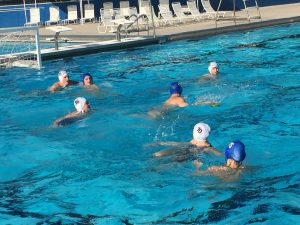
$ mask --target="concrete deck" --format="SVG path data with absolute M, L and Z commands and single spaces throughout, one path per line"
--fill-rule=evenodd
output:
M 259 26 L 267 26 L 275 24 L 279 24 L 296 21 L 300 21 L 300 3 L 293 4 L 280 5 L 265 7 L 261 7 L 260 10 L 262 18 L 262 22 L 259 22 L 259 20 L 254 20 L 250 23 L 245 19 L 240 18 L 246 18 L 246 12 L 243 10 L 236 13 L 238 18 L 237 25 L 250 25 L 254 23 L 258 23 L 262 25 Z M 110 33 L 99 33 L 97 28 L 99 23 L 87 23 L 83 24 L 68 25 L 73 31 L 62 33 L 61 36 L 64 37 L 72 37 L 76 40 L 83 40 L 92 38 L 94 40 L 100 40 L 106 37 L 114 37 L 114 35 Z M 156 32 L 158 36 L 163 35 L 175 35 L 181 33 L 197 31 L 211 29 L 215 28 L 215 21 L 204 21 L 190 24 L 181 24 L 176 26 L 172 26 L 156 28 Z M 218 27 L 219 29 L 224 27 L 235 26 L 233 20 L 228 21 L 218 21 Z M 41 35 L 53 35 L 53 32 L 49 31 L 44 28 L 40 28 Z
M 72 56 L 126 48 L 163 42 L 184 39 L 195 38 L 229 32 L 239 31 L 259 28 L 268 26 L 279 25 L 294 22 L 300 22 L 300 3 L 296 3 L 294 4 L 289 4 L 266 7 L 261 7 L 260 9 L 262 21 L 257 19 L 250 22 L 247 19 L 247 15 L 245 11 L 240 11 L 236 12 L 236 24 L 233 19 L 221 20 L 217 22 L 217 28 L 214 20 L 210 20 L 187 24 L 183 24 L 172 26 L 156 28 L 156 37 L 151 36 L 147 38 L 147 32 L 142 32 L 140 37 L 137 39 L 137 33 L 131 33 L 128 39 L 124 39 L 120 42 L 116 40 L 116 35 L 112 33 L 98 33 L 98 23 L 74 24 L 66 26 L 72 29 L 71 31 L 62 32 L 59 38 L 65 38 L 77 42 L 94 42 L 87 45 L 63 47 L 58 50 L 52 49 L 42 51 L 42 60 L 68 57 Z M 42 40 L 54 36 L 54 32 L 44 27 L 40 29 L 41 38 Z M 152 35 L 154 31 L 150 30 L 150 35 Z

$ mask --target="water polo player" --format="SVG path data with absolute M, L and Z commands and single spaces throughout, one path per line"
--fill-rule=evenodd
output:
M 72 80 L 70 80 L 68 73 L 66 71 L 62 70 L 63 71 L 59 71 L 58 75 L 58 79 L 59 81 L 53 84 L 48 90 L 53 92 L 54 91 L 65 88 L 66 87 L 70 85 L 78 85 L 79 82 Z
M 92 75 L 89 73 L 84 73 L 82 76 L 82 85 L 87 88 L 92 89 L 99 89 L 99 88 L 94 82 Z
M 210 128 L 208 124 L 204 123 L 198 123 L 194 126 L 193 131 L 193 139 L 189 142 L 160 142 L 155 144 L 166 146 L 176 146 L 179 148 L 175 148 L 162 150 L 153 154 L 156 157 L 161 157 L 168 156 L 173 154 L 177 155 L 177 159 L 178 157 L 185 158 L 190 158 L 191 153 L 193 155 L 204 152 L 210 152 L 216 155 L 222 155 L 222 153 L 220 152 L 211 145 L 207 140 L 210 134 L 211 129 Z
M 200 170 L 200 168 L 203 163 L 198 161 L 194 161 L 194 165 L 196 166 L 196 169 L 201 176 L 201 174 L 210 175 L 214 175 L 224 179 L 228 178 L 228 175 L 238 175 L 240 174 L 236 172 L 242 171 L 240 170 L 245 168 L 241 165 L 246 156 L 245 147 L 245 145 L 240 141 L 234 141 L 229 144 L 225 150 L 225 155 L 226 165 L 218 166 L 210 166 L 205 170 Z
M 68 114 L 63 117 L 60 118 L 55 120 L 53 123 L 54 126 L 62 126 L 67 125 L 85 117 L 91 110 L 91 108 L 88 101 L 84 98 L 83 97 L 79 97 L 74 100 L 74 106 L 76 109 L 76 111 Z

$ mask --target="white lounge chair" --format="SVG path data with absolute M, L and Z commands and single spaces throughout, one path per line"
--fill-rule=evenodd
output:
M 115 32 L 117 27 L 117 26 L 113 21 L 113 17 L 111 13 L 111 9 L 106 9 L 102 8 L 104 9 L 100 9 L 100 19 L 98 27 L 98 31 L 99 33 L 108 32 Z
M 129 8 L 130 16 L 133 15 L 138 15 L 138 12 L 136 7 L 131 7 Z
M 57 6 L 51 6 L 53 7 L 49 7 L 49 10 L 50 16 L 49 20 L 45 22 L 46 27 L 47 25 L 51 25 L 52 23 L 57 24 L 61 23 L 60 22 L 59 7 Z
M 130 5 L 129 1 L 120 1 L 120 8 L 129 8 L 130 6 Z
M 125 19 L 125 18 L 122 14 L 121 16 L 121 12 L 119 8 L 115 8 L 111 11 L 112 19 Z
M 166 21 L 165 22 L 170 24 L 171 25 L 176 23 L 180 21 L 180 19 L 178 18 L 173 17 L 173 15 L 169 8 L 169 5 L 168 5 L 162 4 L 164 5 L 158 5 L 159 9 L 159 14 L 162 19 Z
M 149 8 L 150 4 L 149 0 L 140 0 L 139 3 L 139 13 L 141 14 L 140 10 L 142 9 L 140 8 L 147 7 Z
M 61 21 L 61 22 L 63 25 L 68 24 L 71 22 L 76 23 L 78 22 L 77 7 L 77 5 L 68 5 L 67 8 L 67 19 Z
M 227 11 L 218 11 L 220 12 L 215 11 L 213 7 L 211 5 L 210 0 L 201 0 L 201 3 L 206 13 L 208 13 L 210 16 L 211 17 L 215 18 L 217 15 L 218 13 L 218 16 L 225 17 L 225 14 L 229 12 Z
M 159 5 L 165 5 L 169 7 L 169 0 L 159 0 Z
M 158 26 L 157 27 L 165 25 L 166 23 L 163 19 L 159 19 L 155 13 L 153 6 L 151 6 L 151 2 L 148 0 L 140 0 L 139 3 L 139 15 L 141 15 L 143 14 L 147 16 L 148 20 L 149 26 L 153 26 L 153 24 L 154 22 L 154 26 Z M 152 12 L 153 14 L 151 15 L 150 5 L 152 8 Z M 153 16 L 153 23 L 152 21 L 152 15 Z
M 201 14 L 198 8 L 197 8 L 195 0 L 187 0 L 187 3 L 188 9 L 191 15 L 197 20 L 203 20 L 208 17 L 208 14 L 202 13 Z
M 130 19 L 131 20 L 136 20 L 134 19 L 138 16 L 138 13 L 136 7 L 130 7 L 126 8 L 120 8 L 119 11 L 119 16 L 122 18 Z M 134 15 L 137 16 L 135 17 L 131 17 Z M 117 15 L 116 17 L 118 17 Z
M 150 25 L 150 21 L 148 21 L 149 23 L 147 24 L 145 20 L 142 18 L 138 18 L 139 16 L 138 12 L 136 7 L 130 7 L 129 10 L 129 16 L 127 17 L 126 18 L 131 21 L 136 23 L 131 25 L 131 28 L 135 29 L 136 28 L 141 29 L 139 28 L 143 28 L 147 29 L 147 28 L 152 25 Z M 135 20 L 139 19 L 138 20 L 138 21 Z
M 192 16 L 189 16 L 185 14 L 184 13 L 181 6 L 180 2 L 173 2 L 172 5 L 173 10 L 175 15 L 180 21 L 184 23 L 187 22 L 194 20 L 196 19 Z
M 103 2 L 103 9 L 106 9 L 104 10 L 109 9 L 113 9 L 113 2 Z
M 94 4 L 90 4 L 92 3 L 88 4 L 85 4 L 84 7 L 84 16 L 85 17 L 81 18 L 81 20 L 84 24 L 86 20 L 90 21 L 94 21 L 95 20 L 94 9 Z
M 109 15 L 110 14 L 112 18 L 110 19 L 112 19 L 116 16 L 114 15 L 119 13 L 114 11 L 117 11 L 115 10 L 114 10 L 113 6 L 113 2 L 103 2 L 103 7 L 102 9 L 106 11 L 104 12 L 107 14 L 109 11 Z M 101 22 L 101 9 L 100 10 L 100 15 L 99 22 Z M 108 17 L 108 15 L 106 15 L 106 16 Z
M 152 6 L 152 9 L 153 15 L 151 16 L 151 13 L 149 5 L 146 5 L 146 4 L 142 7 L 140 7 L 140 15 L 144 14 L 145 15 L 147 16 L 148 20 L 149 26 L 152 26 L 152 16 L 153 16 L 153 21 L 155 26 L 162 26 L 166 25 L 166 21 L 162 19 L 159 19 L 156 15 Z
M 24 24 L 24 26 L 37 26 L 42 25 L 42 23 L 40 19 L 40 8 L 30 8 L 30 21 Z
M 129 10 L 130 8 L 129 1 L 120 1 L 120 14 L 125 17 L 131 16 L 130 15 L 130 11 Z

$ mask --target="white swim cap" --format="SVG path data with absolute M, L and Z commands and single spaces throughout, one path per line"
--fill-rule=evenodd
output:
M 61 70 L 60 72 L 59 70 L 58 77 L 58 78 L 60 82 L 64 79 L 62 78 L 69 75 L 68 74 L 65 70 Z
M 84 110 L 84 108 L 83 110 L 85 104 L 87 101 L 86 99 L 82 97 L 79 97 L 74 100 L 74 105 L 77 111 L 78 112 L 82 112 L 83 114 Z
M 207 139 L 210 133 L 210 129 L 209 125 L 208 125 L 204 123 L 199 123 L 195 125 L 193 131 L 193 138 L 198 141 L 203 141 Z
M 208 65 L 208 70 L 211 74 L 211 70 L 214 68 L 218 68 L 218 64 L 215 62 L 210 62 L 209 67 Z

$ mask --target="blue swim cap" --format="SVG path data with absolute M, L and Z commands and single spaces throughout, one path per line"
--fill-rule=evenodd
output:
M 180 94 L 180 96 L 183 90 L 181 86 L 178 82 L 174 82 L 172 83 L 171 84 L 170 88 L 170 92 L 171 96 L 173 94 Z
M 238 162 L 242 162 L 245 158 L 246 157 L 245 146 L 241 141 L 233 141 L 235 142 L 231 142 L 225 150 L 225 154 L 226 160 L 228 159 L 232 159 Z
M 86 76 L 89 76 L 90 77 L 92 82 L 90 83 L 93 83 L 93 78 L 91 74 L 89 73 L 84 73 L 82 76 L 82 82 L 84 86 L 84 80 Z

